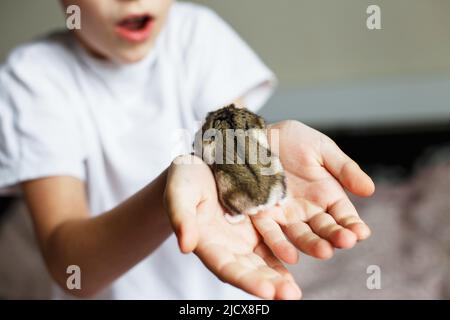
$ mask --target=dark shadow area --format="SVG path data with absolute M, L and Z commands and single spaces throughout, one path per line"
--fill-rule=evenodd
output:
M 394 169 L 397 176 L 401 178 L 407 178 L 413 173 L 417 161 L 427 154 L 428 151 L 441 147 L 450 146 L 450 122 L 446 122 L 441 124 L 378 128 L 368 129 L 351 129 L 333 130 L 325 131 L 325 133 L 335 140 L 338 145 L 352 158 L 370 175 L 381 169 Z
M 10 206 L 12 205 L 14 199 L 15 198 L 11 197 L 0 196 L 0 224 L 6 215 Z

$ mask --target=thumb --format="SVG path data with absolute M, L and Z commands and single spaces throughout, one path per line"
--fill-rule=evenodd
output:
M 369 196 L 373 194 L 375 190 L 375 186 L 371 178 L 360 168 L 358 164 L 345 154 L 337 145 L 333 140 L 322 134 L 321 141 L 321 153 L 324 165 L 327 169 L 346 189 L 355 194 L 361 196 Z
M 196 206 L 192 198 L 186 195 L 186 189 L 183 193 L 175 191 L 170 191 L 170 188 L 166 190 L 165 200 L 169 218 L 177 238 L 180 250 L 184 253 L 189 253 L 195 250 L 197 246 L 199 237 L 196 213 Z

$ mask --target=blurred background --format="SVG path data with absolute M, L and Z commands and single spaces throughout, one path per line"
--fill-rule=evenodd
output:
M 358 210 L 373 229 L 373 237 L 350 251 L 341 251 L 331 261 L 322 262 L 305 257 L 292 270 L 303 288 L 306 299 L 323 298 L 327 299 L 344 298 L 358 299 L 395 298 L 450 298 L 450 26 L 450 0 L 278 0 L 196 0 L 215 10 L 242 36 L 276 74 L 279 80 L 279 89 L 261 112 L 269 121 L 297 119 L 328 134 L 376 180 L 377 192 L 371 199 L 355 199 Z M 64 17 L 57 0 L 2 0 L 0 4 L 0 61 L 15 46 L 52 30 L 64 27 Z M 367 7 L 373 3 L 381 7 L 381 30 L 370 30 L 366 27 Z M 370 290 L 367 286 L 367 268 L 372 265 L 380 266 L 381 274 L 381 289 Z

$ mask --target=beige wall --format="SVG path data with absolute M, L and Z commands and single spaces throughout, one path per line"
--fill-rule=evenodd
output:
M 214 8 L 237 29 L 240 33 L 260 54 L 277 73 L 285 86 L 302 86 L 324 81 L 356 79 L 389 75 L 443 72 L 450 72 L 450 1 L 446 0 L 286 0 L 279 1 L 267 0 L 201 0 Z M 369 4 L 378 4 L 382 11 L 382 30 L 370 31 L 366 28 L 366 9 Z
M 275 71 L 280 78 L 282 87 L 302 87 L 316 84 L 320 82 L 353 80 L 390 75 L 399 75 L 441 73 L 450 71 L 450 0 L 267 0 L 199 0 L 195 2 L 206 4 L 213 8 L 239 32 Z M 0 0 L 0 57 L 3 58 L 10 49 L 19 43 L 63 24 L 63 17 L 57 0 Z M 367 4 L 377 4 L 381 6 L 383 30 L 370 32 L 365 26 Z
M 64 17 L 58 0 L 0 0 L 0 59 L 3 60 L 9 51 L 17 45 L 34 37 L 59 27 L 64 26 Z
M 318 127 L 379 125 L 432 122 L 450 120 L 450 0 L 196 0 L 213 8 L 238 31 L 276 73 L 280 81 L 280 88 L 261 113 L 270 121 L 288 118 L 298 119 Z M 0 0 L 0 58 L 4 58 L 8 51 L 19 43 L 55 28 L 65 26 L 58 0 Z M 379 4 L 382 10 L 382 30 L 370 31 L 365 27 L 366 9 L 369 4 Z

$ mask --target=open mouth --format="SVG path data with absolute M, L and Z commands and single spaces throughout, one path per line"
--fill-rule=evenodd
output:
M 119 36 L 124 39 L 133 42 L 140 42 L 146 40 L 150 36 L 152 29 L 154 19 L 151 15 L 147 14 L 143 14 L 141 15 L 130 15 L 119 21 L 116 26 L 116 31 Z
M 118 26 L 125 28 L 129 30 L 143 30 L 152 19 L 153 18 L 149 15 L 137 15 L 135 16 L 130 16 L 122 20 L 118 23 Z

